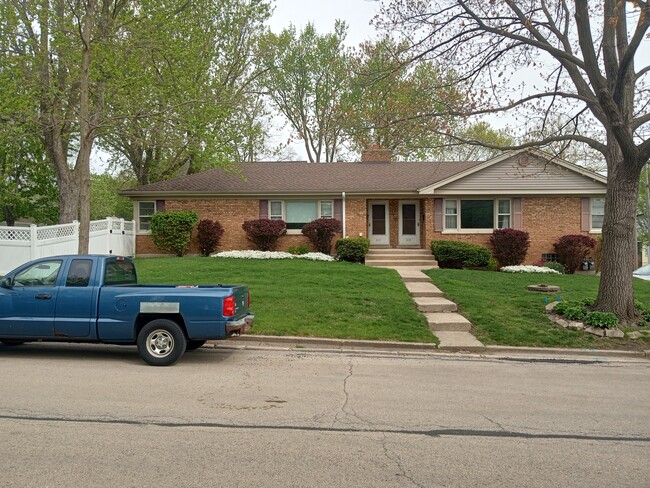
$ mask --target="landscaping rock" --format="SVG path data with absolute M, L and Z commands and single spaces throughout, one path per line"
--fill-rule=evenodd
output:
M 564 319 L 559 318 L 554 321 L 557 323 L 557 324 L 565 328 L 566 328 L 569 326 L 569 322 L 568 321 Z
M 624 336 L 624 332 L 619 329 L 615 328 L 613 329 L 607 329 L 605 333 L 606 336 L 609 337 L 623 338 Z
M 585 328 L 585 327 L 584 323 L 577 321 L 569 321 L 567 327 L 567 328 L 575 330 L 580 330 Z
M 644 335 L 639 332 L 633 331 L 635 332 L 629 332 L 628 334 L 628 338 L 634 340 L 638 339 Z
M 588 333 L 601 337 L 605 337 L 605 333 L 604 329 L 599 328 L 587 327 L 583 330 Z
M 558 302 L 556 301 L 550 303 L 545 306 L 546 313 L 551 313 L 554 309 Z

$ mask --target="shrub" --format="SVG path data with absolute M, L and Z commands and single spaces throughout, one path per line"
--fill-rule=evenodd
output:
M 528 232 L 509 228 L 505 229 L 495 229 L 490 239 L 493 249 L 493 253 L 495 257 L 499 262 L 501 266 L 510 266 L 522 264 L 526 256 L 530 244 L 530 240 Z
M 277 242 L 281 236 L 286 235 L 286 223 L 282 220 L 260 219 L 245 221 L 242 227 L 246 234 L 248 239 L 256 246 L 257 250 L 264 251 L 274 251 L 277 246 Z
M 206 219 L 202 219 L 197 226 L 197 236 L 198 238 L 200 251 L 202 256 L 209 256 L 219 247 L 224 231 L 223 226 L 217 221 Z
M 332 244 L 332 240 L 336 234 L 341 231 L 342 227 L 340 221 L 336 219 L 325 218 L 315 220 L 304 225 L 302 229 L 302 234 L 308 238 L 318 252 L 326 254 L 330 254 Z
M 441 241 L 431 241 L 431 249 L 438 263 L 441 268 L 481 268 L 489 265 L 492 254 L 489 249 L 482 246 L 456 241 L 441 240 Z
M 303 244 L 304 245 L 296 246 L 289 246 L 287 250 L 287 252 L 293 255 L 302 255 L 306 254 L 310 252 L 310 250 L 308 246 Z
M 153 243 L 162 250 L 175 253 L 178 256 L 183 256 L 187 251 L 191 237 L 192 231 L 198 220 L 198 216 L 195 212 L 189 211 L 171 211 L 169 212 L 158 212 L 153 215 L 151 219 L 151 235 Z
M 584 306 L 580 305 L 572 305 L 567 307 L 566 307 L 562 315 L 570 320 L 580 321 L 584 320 L 587 315 L 587 311 L 585 310 Z
M 567 274 L 574 274 L 590 252 L 594 249 L 596 242 L 593 238 L 583 235 L 566 235 L 561 237 L 553 246 L 559 257 L 559 261 L 565 266 Z
M 366 254 L 368 253 L 370 245 L 369 239 L 362 237 L 355 237 L 353 238 L 342 238 L 337 240 L 335 244 L 335 249 L 339 259 L 350 262 L 355 262 L 360 263 L 364 262 Z
M 584 320 L 585 324 L 595 327 L 603 328 L 608 329 L 614 328 L 618 325 L 619 321 L 618 317 L 614 314 L 610 312 L 600 312 L 594 311 L 586 314 L 586 318 Z

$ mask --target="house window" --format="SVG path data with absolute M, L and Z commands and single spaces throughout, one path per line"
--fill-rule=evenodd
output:
M 559 258 L 558 254 L 554 253 L 545 253 L 541 254 L 541 259 L 546 262 L 558 262 Z
M 458 217 L 457 200 L 446 200 L 445 205 L 445 229 L 456 229 L 458 225 L 457 226 Z
M 151 218 L 155 212 L 156 207 L 156 203 L 153 201 L 139 201 L 138 204 L 138 231 L 149 231 L 150 229 Z
M 510 228 L 512 223 L 511 208 L 511 201 L 508 199 L 490 200 L 479 200 L 475 199 L 461 200 L 449 199 L 445 201 L 445 230 L 482 230 L 498 228 Z
M 333 201 L 329 200 L 322 200 L 324 201 L 320 201 L 320 218 L 333 218 Z
M 497 209 L 497 228 L 502 229 L 511 227 L 511 204 L 510 200 L 498 200 Z
M 284 220 L 287 225 L 287 229 L 301 229 L 306 224 L 319 218 L 333 218 L 333 200 L 315 200 L 295 201 L 291 200 L 285 201 L 278 201 L 270 201 L 269 218 L 275 220 Z
M 270 205 L 269 218 L 273 220 L 283 220 L 283 201 L 270 201 Z
M 591 198 L 591 230 L 601 230 L 603 226 L 604 219 L 605 205 L 605 198 Z
M 462 229 L 490 229 L 494 228 L 494 200 L 460 200 L 460 220 Z

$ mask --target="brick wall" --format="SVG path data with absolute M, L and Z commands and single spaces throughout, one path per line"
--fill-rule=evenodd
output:
M 581 231 L 581 197 L 524 197 L 522 201 L 522 230 L 529 232 L 531 244 L 524 264 L 530 264 L 540 259 L 542 254 L 554 253 L 553 244 L 561 236 L 571 234 L 589 234 Z M 490 247 L 490 234 L 443 234 L 439 229 L 433 229 L 434 218 L 433 203 L 431 198 L 426 204 L 427 208 L 427 228 L 426 232 L 427 244 L 432 240 L 455 240 Z
M 367 232 L 367 199 L 349 198 L 346 201 L 346 233 L 348 237 L 368 237 Z
M 560 236 L 568 234 L 587 234 L 581 231 L 581 199 L 577 197 L 527 197 L 522 199 L 523 230 L 530 233 L 531 244 L 525 263 L 531 263 L 541 258 L 542 254 L 553 253 L 553 244 Z M 198 213 L 200 219 L 218 220 L 224 227 L 224 233 L 219 250 L 240 250 L 253 248 L 241 227 L 243 221 L 259 218 L 259 201 L 238 199 L 224 200 L 167 200 L 165 204 L 168 211 L 191 210 Z M 477 244 L 489 247 L 490 234 L 443 234 L 439 229 L 435 229 L 434 198 L 428 198 L 421 201 L 420 213 L 424 213 L 425 218 L 421 225 L 421 248 L 428 248 L 432 240 L 455 240 Z M 346 233 L 348 237 L 367 236 L 367 200 L 363 198 L 347 198 L 346 203 Z M 399 200 L 389 200 L 390 216 L 390 240 L 392 248 L 398 245 L 398 228 Z M 154 246 L 149 235 L 136 235 L 136 248 L 138 256 L 164 254 Z M 278 250 L 286 250 L 289 246 L 310 245 L 309 241 L 302 235 L 286 235 L 279 240 Z M 193 236 L 188 254 L 199 254 L 197 239 Z
M 165 205 L 165 211 L 194 211 L 199 215 L 199 219 L 209 219 L 218 221 L 222 224 L 224 231 L 218 251 L 254 249 L 254 246 L 248 240 L 241 226 L 245 220 L 259 219 L 259 200 L 226 199 L 207 199 L 203 200 L 166 200 Z M 138 256 L 166 254 L 154 245 L 149 235 L 136 235 L 136 252 Z M 307 238 L 301 235 L 286 235 L 280 238 L 277 251 L 285 251 L 291 246 L 307 245 L 313 250 L 311 244 Z M 197 237 L 195 231 L 187 254 L 193 255 L 200 254 Z

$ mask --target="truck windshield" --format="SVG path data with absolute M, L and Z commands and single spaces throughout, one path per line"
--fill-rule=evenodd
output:
M 134 264 L 129 261 L 122 261 L 112 260 L 106 262 L 104 284 L 109 285 L 136 284 L 137 281 Z

